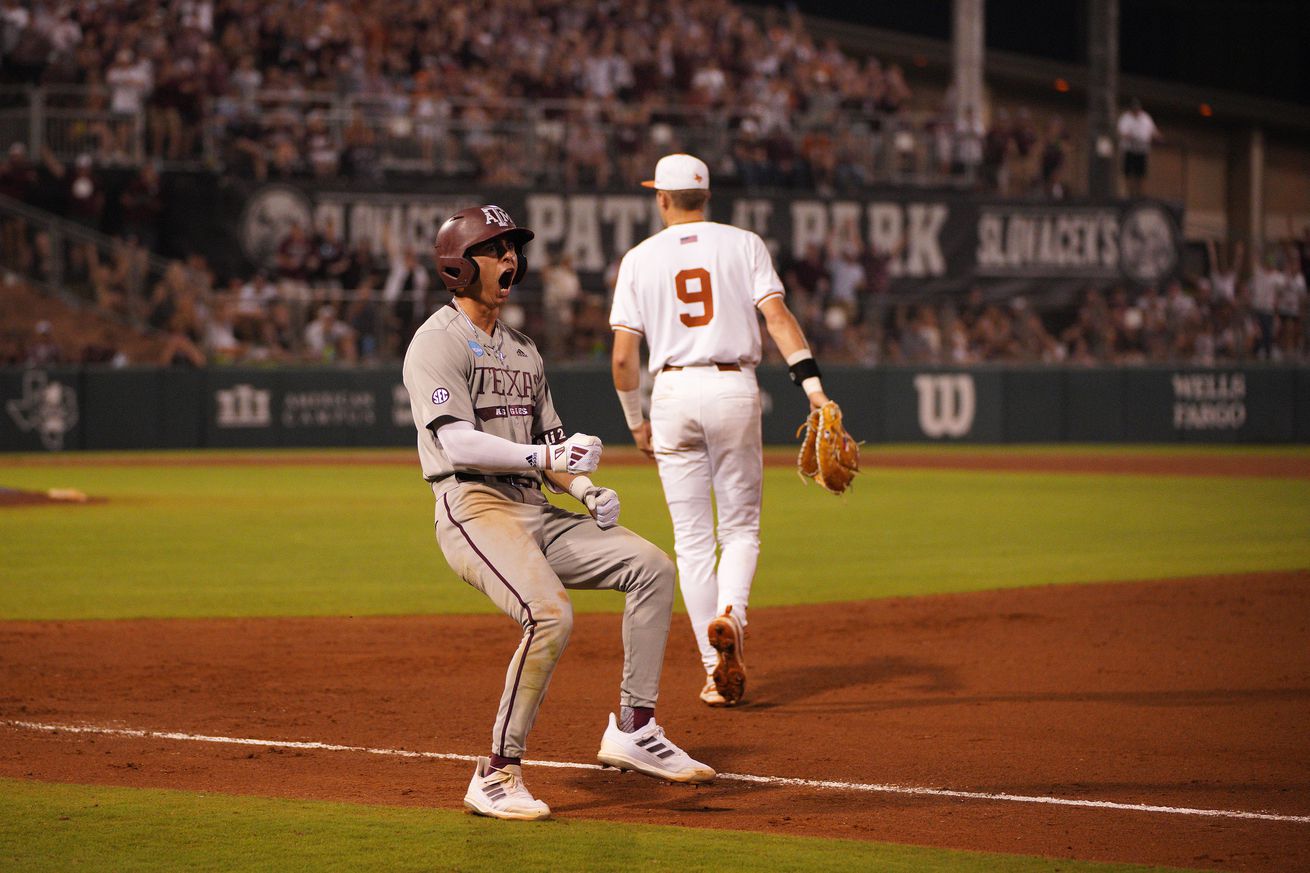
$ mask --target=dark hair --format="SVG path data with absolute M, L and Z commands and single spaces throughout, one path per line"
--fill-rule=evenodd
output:
M 709 191 L 705 189 L 684 189 L 664 192 L 670 196 L 673 206 L 680 211 L 700 211 L 704 209 L 709 197 Z

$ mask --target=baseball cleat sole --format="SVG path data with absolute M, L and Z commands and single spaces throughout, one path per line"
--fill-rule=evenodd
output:
M 539 811 L 524 812 L 487 809 L 481 808 L 470 800 L 464 799 L 464 805 L 466 812 L 476 815 L 506 820 L 530 821 L 541 820 L 549 818 L 551 813 L 548 809 L 543 812 Z
M 639 762 L 612 751 L 602 751 L 600 759 L 602 769 L 616 769 L 623 773 L 631 771 L 653 778 L 675 783 L 688 784 L 706 783 L 712 781 L 716 775 L 713 770 L 708 768 L 687 770 L 675 772 L 661 770 L 644 763 Z
M 718 662 L 712 674 L 715 687 L 724 703 L 710 705 L 731 706 L 737 705 L 743 699 L 746 683 L 746 673 L 742 658 L 739 635 L 733 622 L 723 616 L 711 622 L 708 632 L 709 642 L 719 655 Z

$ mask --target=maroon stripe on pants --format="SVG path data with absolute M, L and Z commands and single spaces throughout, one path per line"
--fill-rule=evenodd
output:
M 447 493 L 443 499 L 448 518 L 460 532 L 470 547 L 514 596 L 518 601 L 528 616 L 528 638 L 515 678 L 500 740 L 500 746 L 497 754 L 505 757 L 505 740 L 527 655 L 535 634 L 536 623 L 529 605 L 477 545 L 461 524 L 454 519 L 449 506 Z

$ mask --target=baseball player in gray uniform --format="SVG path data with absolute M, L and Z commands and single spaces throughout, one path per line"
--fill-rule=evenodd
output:
M 491 755 L 479 758 L 464 803 L 472 812 L 504 819 L 538 820 L 551 814 L 547 804 L 534 798 L 523 783 L 521 764 L 528 735 L 572 628 L 572 607 L 566 589 L 614 589 L 627 595 L 622 627 L 624 658 L 618 718 L 611 714 L 597 756 L 602 764 L 678 782 L 706 782 L 717 775 L 666 738 L 653 717 L 674 596 L 674 567 L 662 550 L 617 524 L 620 505 L 615 491 L 595 485 L 586 474 L 597 468 L 603 445 L 598 438 L 579 433 L 566 437 L 554 407 L 540 354 L 530 338 L 498 321 L 499 311 L 528 268 L 523 247 L 534 236 L 498 207 L 489 205 L 461 210 L 440 225 L 435 244 L 438 273 L 454 298 L 421 324 L 406 353 L 402 374 L 409 393 L 423 475 L 436 497 L 436 537 L 451 568 L 523 627 L 523 634 L 510 662 L 492 733 Z M 543 483 L 560 493 L 569 492 L 586 508 L 587 514 L 569 512 L 550 504 L 540 490 Z

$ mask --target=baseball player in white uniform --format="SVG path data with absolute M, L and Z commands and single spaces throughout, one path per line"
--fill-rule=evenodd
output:
M 662 157 L 651 182 L 665 228 L 628 251 L 620 265 L 610 319 L 614 335 L 612 373 L 623 412 L 638 447 L 656 460 L 673 526 L 681 589 L 707 676 L 700 699 L 712 706 L 736 705 L 743 699 L 746 681 L 743 646 L 749 597 L 758 557 L 763 468 L 759 393 L 754 371 L 762 355 L 757 312 L 814 409 L 826 402 L 819 371 L 800 327 L 784 303 L 784 290 L 763 240 L 756 233 L 705 220 L 710 175 L 704 162 L 690 155 L 676 154 Z M 648 369 L 655 376 L 649 420 L 644 417 L 639 392 L 640 347 L 643 337 L 649 349 Z
M 523 635 L 509 665 L 492 733 L 491 755 L 479 758 L 463 803 L 472 812 L 504 819 L 530 820 L 548 817 L 549 807 L 526 790 L 520 769 L 527 737 L 573 626 L 568 589 L 613 589 L 627 595 L 623 623 L 624 662 L 618 719 L 612 713 L 597 756 L 603 764 L 683 783 L 713 780 L 715 771 L 687 755 L 665 736 L 653 718 L 673 602 L 673 565 L 660 549 L 617 524 L 620 507 L 615 491 L 594 485 L 586 474 L 597 469 L 602 449 L 599 438 L 583 434 L 564 435 L 534 342 L 497 320 L 511 289 L 526 273 L 525 247 L 533 232 L 516 226 L 505 210 L 490 205 L 462 210 L 441 224 L 436 243 L 438 273 L 455 298 L 424 321 L 409 346 L 403 364 L 423 474 L 436 498 L 436 537 L 451 568 L 523 627 Z M 585 505 L 588 514 L 571 513 L 548 503 L 540 489 L 544 483 Z

